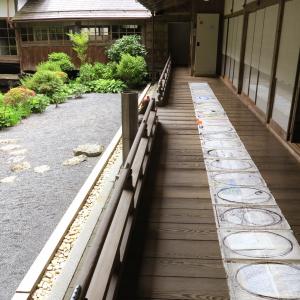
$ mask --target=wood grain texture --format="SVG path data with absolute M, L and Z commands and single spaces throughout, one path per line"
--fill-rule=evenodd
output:
M 152 163 L 153 171 L 147 184 L 148 188 L 143 201 L 144 206 L 141 210 L 141 214 L 131 245 L 118 298 L 119 300 L 130 299 L 216 299 L 220 300 L 229 299 L 226 277 L 222 262 L 207 178 L 199 137 L 195 120 L 195 115 L 188 85 L 186 79 L 187 69 L 175 70 L 167 107 L 159 108 L 158 113 L 161 130 L 159 137 L 160 141 L 155 152 L 155 159 Z

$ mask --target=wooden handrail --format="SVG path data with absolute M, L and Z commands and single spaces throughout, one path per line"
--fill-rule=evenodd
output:
M 95 236 L 80 270 L 76 282 L 76 287 L 71 298 L 72 300 L 83 299 L 106 299 L 107 294 L 115 293 L 116 289 L 116 282 L 119 276 L 119 267 L 122 263 L 125 255 L 120 248 L 126 249 L 127 244 L 135 218 L 136 210 L 139 200 L 143 184 L 143 179 L 148 165 L 150 154 L 152 148 L 157 127 L 157 120 L 155 102 L 153 97 L 149 103 L 140 125 L 134 141 L 124 165 L 121 169 L 105 210 L 95 233 Z
M 165 65 L 159 80 L 158 83 L 158 88 L 157 92 L 158 94 L 158 105 L 162 106 L 166 104 L 166 100 L 169 88 L 171 76 L 171 70 L 172 64 L 171 57 L 170 55 Z

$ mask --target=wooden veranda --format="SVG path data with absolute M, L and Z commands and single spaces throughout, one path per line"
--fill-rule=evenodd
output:
M 118 300 L 133 299 L 229 299 L 226 276 L 222 262 L 206 172 L 198 134 L 188 82 L 208 82 L 224 108 L 241 139 L 265 180 L 296 236 L 300 241 L 300 213 L 299 198 L 300 164 L 279 141 L 255 116 L 220 79 L 190 77 L 187 69 L 175 69 L 167 106 L 158 109 L 158 113 L 161 130 L 145 192 L 143 196 L 143 208 L 136 225 L 118 296 Z

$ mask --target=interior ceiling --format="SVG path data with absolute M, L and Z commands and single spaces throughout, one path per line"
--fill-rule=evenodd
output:
M 188 0 L 138 0 L 138 1 L 151 11 L 160 11 L 166 9 L 183 5 L 184 3 L 190 1 Z

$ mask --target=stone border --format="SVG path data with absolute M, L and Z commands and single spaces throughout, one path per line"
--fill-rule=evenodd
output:
M 71 225 L 77 217 L 78 213 L 83 206 L 98 180 L 107 163 L 113 154 L 121 139 L 122 135 L 122 128 L 120 127 L 109 145 L 103 153 L 98 162 L 71 204 L 59 223 L 58 224 L 43 248 L 35 260 L 19 285 L 12 299 L 13 300 L 21 300 L 28 299 L 35 290 L 50 262 L 56 253 Z M 139 105 L 151 87 L 149 83 L 140 95 L 138 103 L 139 101 Z

